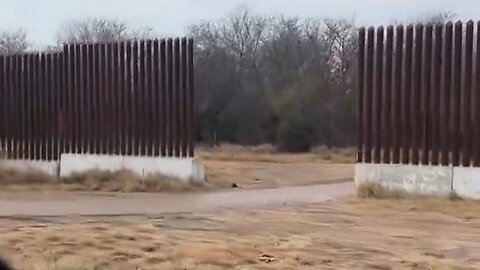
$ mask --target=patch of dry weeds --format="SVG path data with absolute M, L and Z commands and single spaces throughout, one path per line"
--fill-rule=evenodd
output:
M 83 173 L 73 175 L 67 178 L 62 178 L 60 182 L 67 184 L 79 185 L 85 188 L 86 191 L 101 191 L 124 192 L 128 193 L 133 192 L 163 192 L 168 191 L 172 192 L 194 191 L 208 188 L 206 184 L 202 182 L 193 180 L 186 181 L 173 177 L 160 174 L 150 174 L 144 177 L 142 177 L 128 170 L 122 170 L 114 172 L 93 170 Z
M 356 148 L 351 147 L 341 148 L 330 148 L 323 146 L 314 147 L 310 153 L 292 153 L 278 152 L 272 145 L 244 146 L 227 144 L 223 144 L 215 147 L 198 147 L 196 153 L 201 160 L 236 161 L 274 163 L 310 162 L 337 163 L 355 163 L 357 152 Z
M 0 168 L 0 188 L 11 191 L 42 190 L 73 191 L 94 191 L 130 193 L 135 192 L 179 192 L 205 190 L 211 188 L 206 183 L 193 180 L 186 181 L 173 177 L 160 174 L 151 174 L 143 177 L 127 170 L 122 170 L 113 172 L 109 171 L 93 170 L 73 175 L 69 177 L 58 177 L 46 174 L 42 172 L 33 170 L 27 170 L 23 171 L 11 169 Z
M 357 194 L 359 198 L 366 199 L 400 199 L 404 198 L 413 197 L 413 196 L 408 194 L 408 193 L 397 190 L 394 190 L 388 189 L 377 183 L 364 183 L 357 188 Z

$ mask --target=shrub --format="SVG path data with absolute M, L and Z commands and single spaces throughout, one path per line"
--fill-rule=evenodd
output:
M 306 152 L 310 151 L 315 140 L 315 129 L 311 123 L 304 118 L 301 114 L 299 115 L 294 114 L 282 120 L 279 126 L 277 136 L 277 146 L 280 151 L 295 152 Z

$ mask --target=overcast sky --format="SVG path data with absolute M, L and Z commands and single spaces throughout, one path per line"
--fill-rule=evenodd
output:
M 186 26 L 203 19 L 207 20 L 221 18 L 235 7 L 241 5 L 245 5 L 255 13 L 273 15 L 277 14 L 294 15 L 304 17 L 348 17 L 355 16 L 357 24 L 361 25 L 370 24 L 378 25 L 392 22 L 394 20 L 403 21 L 423 15 L 440 11 L 451 11 L 461 19 L 480 19 L 480 0 L 0 0 L 0 30 L 23 28 L 28 32 L 29 40 L 33 42 L 38 46 L 54 43 L 56 31 L 63 22 L 73 18 L 94 17 L 115 18 L 122 19 L 136 27 L 145 26 L 152 26 L 157 33 L 174 34 L 182 34 Z

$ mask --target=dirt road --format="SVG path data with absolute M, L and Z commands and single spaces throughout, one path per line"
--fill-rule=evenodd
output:
M 279 188 L 277 189 L 249 190 L 209 193 L 159 194 L 115 194 L 111 193 L 91 194 L 68 194 L 54 193 L 38 194 L 30 193 L 0 194 L 0 217 L 23 216 L 35 216 L 39 217 L 79 215 L 84 216 L 145 215 L 151 215 L 169 213 L 178 213 L 234 207 L 255 207 L 269 205 L 319 203 L 350 194 L 354 191 L 354 184 L 350 182 L 337 184 Z

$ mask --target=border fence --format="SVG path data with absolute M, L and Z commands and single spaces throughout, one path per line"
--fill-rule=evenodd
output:
M 193 157 L 193 90 L 193 40 L 185 38 L 156 40 L 131 41 L 103 44 L 64 44 L 62 51 L 57 53 L 40 53 L 0 56 L 0 149 L 5 157 L 13 159 L 48 160 L 57 160 L 62 153 L 125 155 L 176 157 Z
M 358 144 L 358 162 L 373 163 L 418 164 L 465 166 L 480 166 L 480 23 L 470 21 L 465 24 L 459 21 L 454 24 L 450 22 L 443 24 L 419 24 L 415 25 L 361 28 L 359 32 L 359 55 Z

